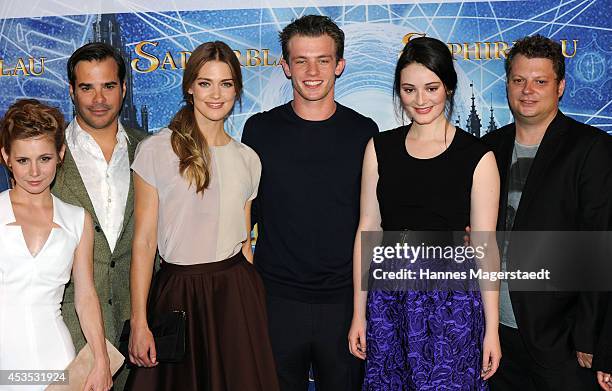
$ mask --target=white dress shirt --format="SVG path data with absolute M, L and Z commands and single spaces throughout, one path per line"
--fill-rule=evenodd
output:
M 75 119 L 66 128 L 66 142 L 75 161 L 95 211 L 98 220 L 108 242 L 111 252 L 113 251 L 122 229 L 130 181 L 130 164 L 127 146 L 128 138 L 122 125 L 118 123 L 117 142 L 111 158 L 108 164 L 100 147 L 91 135 L 84 131 Z

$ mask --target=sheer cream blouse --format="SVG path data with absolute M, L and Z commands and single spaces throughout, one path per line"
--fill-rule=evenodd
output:
M 214 262 L 226 259 L 241 251 L 242 242 L 247 239 L 247 231 L 245 223 L 245 203 L 256 198 L 261 172 L 261 164 L 258 156 L 251 148 L 233 139 L 227 145 L 211 147 L 211 180 L 208 188 L 199 195 L 179 173 L 179 161 L 170 144 L 171 129 L 165 129 L 141 142 L 138 146 L 132 167 L 133 171 L 149 184 L 157 189 L 159 199 L 157 236 L 159 252 L 164 261 L 175 264 L 185 265 Z

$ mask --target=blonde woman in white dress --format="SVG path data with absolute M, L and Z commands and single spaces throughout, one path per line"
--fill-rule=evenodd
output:
M 93 248 L 93 227 L 91 217 L 81 208 L 63 202 L 51 194 L 50 187 L 64 152 L 64 121 L 60 112 L 35 100 L 19 100 L 9 108 L 1 122 L 0 139 L 2 162 L 10 171 L 14 181 L 14 188 L 0 193 L 0 370 L 4 371 L 6 378 L 11 370 L 21 375 L 13 376 L 10 384 L 0 385 L 0 390 L 38 391 L 45 389 L 46 385 L 25 384 L 23 375 L 32 374 L 31 380 L 40 380 L 45 378 L 31 372 L 36 370 L 51 371 L 64 369 L 75 357 L 74 345 L 61 315 L 60 307 L 65 285 L 72 274 L 76 292 L 76 307 L 84 334 L 94 354 L 95 364 L 88 376 L 84 390 L 107 391 L 113 385 L 106 348 L 100 307 L 93 282 L 92 252 Z

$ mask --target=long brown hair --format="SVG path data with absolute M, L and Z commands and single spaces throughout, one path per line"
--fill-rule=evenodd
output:
M 168 127 L 172 131 L 171 144 L 174 152 L 179 158 L 179 170 L 182 177 L 187 180 L 190 186 L 194 185 L 197 193 L 203 193 L 210 183 L 210 150 L 205 138 L 198 127 L 195 117 L 193 97 L 188 91 L 196 80 L 200 69 L 207 61 L 220 61 L 229 65 L 232 74 L 236 96 L 236 100 L 240 101 L 242 89 L 242 78 L 240 64 L 235 54 L 228 45 L 220 41 L 202 43 L 198 46 L 189 57 L 184 71 L 182 84 L 183 98 L 186 104 L 175 114 Z

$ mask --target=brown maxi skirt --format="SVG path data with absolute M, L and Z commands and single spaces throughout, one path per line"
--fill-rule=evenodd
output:
M 125 389 L 137 391 L 175 390 L 188 391 L 278 391 L 279 387 L 268 331 L 265 294 L 262 282 L 254 267 L 239 253 L 231 258 L 217 262 L 185 266 L 163 263 L 153 282 L 149 297 L 148 311 L 150 316 L 174 310 L 186 311 L 186 352 L 182 363 L 160 363 L 154 368 L 135 368 L 131 370 Z

